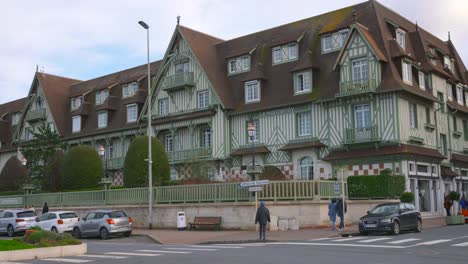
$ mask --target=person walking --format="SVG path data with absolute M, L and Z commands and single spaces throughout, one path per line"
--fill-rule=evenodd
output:
M 459 202 L 460 207 L 460 211 L 467 209 L 468 204 L 466 198 L 465 199 L 465 194 L 463 194 Z
M 335 209 L 336 213 L 340 219 L 339 227 L 339 231 L 342 231 L 344 228 L 344 215 L 347 211 L 347 204 L 344 202 L 342 197 L 341 197 L 337 200 Z
M 42 210 L 42 214 L 48 213 L 49 209 L 47 203 L 48 202 L 45 202 Z
M 259 208 L 257 210 L 255 220 L 255 224 L 259 223 L 259 239 L 262 240 L 266 240 L 266 228 L 267 222 L 270 222 L 270 213 L 268 209 L 267 207 L 266 209 L 265 202 L 261 200 Z
M 444 198 L 444 207 L 446 211 L 447 216 L 450 216 L 451 214 L 450 210 L 452 205 L 451 200 L 450 202 L 449 198 L 447 194 Z
M 331 230 L 336 230 L 336 199 L 334 198 L 332 198 L 328 206 L 328 214 L 331 224 Z

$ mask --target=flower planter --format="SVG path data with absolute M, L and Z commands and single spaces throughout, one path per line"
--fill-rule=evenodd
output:
M 446 219 L 446 224 L 449 225 L 461 225 L 465 224 L 465 219 L 463 215 L 455 215 L 453 216 L 447 216 Z

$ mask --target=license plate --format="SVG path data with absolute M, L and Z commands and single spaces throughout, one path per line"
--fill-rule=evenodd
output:
M 365 227 L 368 228 L 375 228 L 378 226 L 375 224 L 366 224 Z

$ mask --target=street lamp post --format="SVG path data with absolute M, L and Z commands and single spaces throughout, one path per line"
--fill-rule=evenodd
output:
M 105 154 L 106 154 L 105 151 L 106 153 L 105 147 L 102 145 L 101 144 L 98 148 L 98 153 L 102 160 L 104 160 L 105 164 L 104 174 L 104 178 L 106 179 L 108 178 L 107 175 L 107 158 Z
M 147 116 L 148 122 L 147 126 L 148 146 L 148 159 L 147 157 L 148 165 L 148 223 L 148 228 L 152 230 L 152 205 L 153 201 L 152 184 L 152 145 L 151 147 L 152 139 L 152 130 L 151 126 L 152 118 L 151 90 L 150 67 L 150 63 L 149 40 L 149 27 L 143 20 L 138 22 L 147 32 L 147 72 L 148 88 L 147 86 L 148 92 L 148 112 Z
M 250 138 L 252 145 L 252 169 L 255 170 L 255 147 L 254 140 L 256 132 L 256 128 L 254 123 L 253 120 L 248 124 L 248 134 Z M 253 173 L 253 175 L 252 180 L 256 180 L 255 173 Z

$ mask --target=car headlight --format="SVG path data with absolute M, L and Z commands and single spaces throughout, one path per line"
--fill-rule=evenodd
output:
M 380 220 L 381 223 L 390 223 L 391 221 L 391 219 L 388 218 Z

